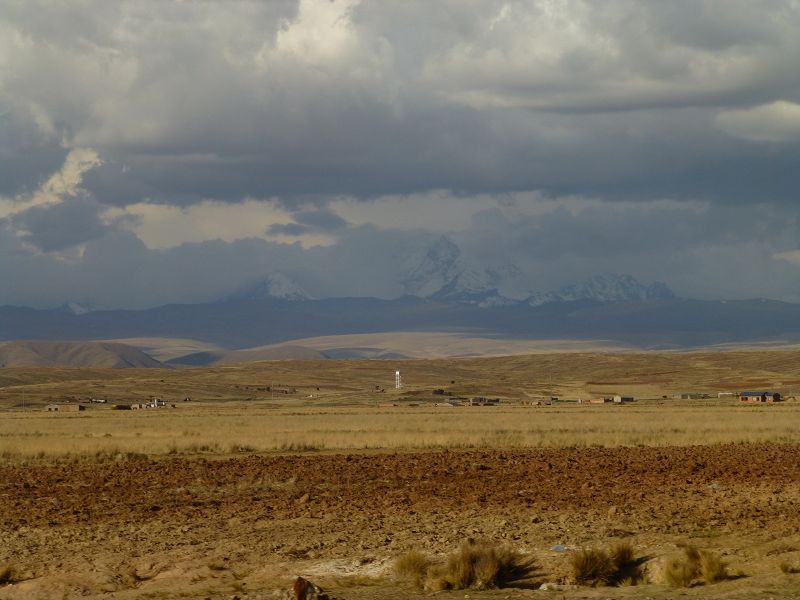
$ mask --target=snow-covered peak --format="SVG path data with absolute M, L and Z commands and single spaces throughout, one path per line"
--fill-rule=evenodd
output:
M 441 236 L 436 242 L 411 254 L 405 259 L 406 267 L 400 282 L 403 287 L 405 294 L 421 297 L 429 297 L 441 289 L 457 276 L 461 268 L 460 263 L 461 252 L 457 245 L 446 236 Z
M 406 294 L 443 301 L 472 304 L 483 306 L 495 306 L 514 302 L 505 298 L 497 291 L 504 277 L 518 273 L 517 269 L 511 265 L 496 269 L 485 269 L 468 263 L 464 258 L 458 246 L 446 236 L 442 236 L 436 242 L 411 255 L 407 261 L 408 267 L 400 281 Z
M 95 306 L 89 303 L 68 302 L 60 307 L 64 312 L 67 312 L 77 316 L 86 314 L 95 310 Z
M 240 292 L 233 295 L 229 299 L 238 300 L 255 300 L 278 299 L 293 301 L 299 301 L 312 299 L 312 296 L 282 272 L 276 271 L 271 273 L 253 285 L 244 289 Z
M 650 300 L 675 298 L 674 294 L 666 284 L 658 282 L 648 285 L 644 285 L 630 275 L 606 273 L 594 276 L 584 282 L 568 285 L 554 291 L 533 294 L 528 300 L 528 304 L 532 306 L 538 306 L 552 302 L 565 302 L 583 300 L 591 300 L 601 302 L 640 302 Z

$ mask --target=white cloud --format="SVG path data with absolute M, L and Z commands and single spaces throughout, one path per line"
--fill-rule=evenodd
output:
M 715 121 L 718 127 L 730 135 L 751 141 L 782 142 L 796 141 L 800 140 L 800 104 L 784 101 L 778 101 L 746 109 L 722 111 L 716 117 Z
M 219 240 L 229 242 L 251 238 L 269 239 L 288 243 L 299 242 L 305 247 L 331 244 L 334 240 L 331 236 L 319 235 L 267 235 L 266 231 L 271 225 L 292 223 L 291 214 L 275 200 L 247 199 L 236 204 L 208 200 L 186 207 L 150 204 L 142 202 L 119 208 L 110 208 L 103 215 L 108 222 L 129 216 L 126 226 L 150 249 L 168 249 L 188 244 Z
M 284 25 L 278 33 L 274 49 L 278 55 L 288 55 L 295 59 L 321 66 L 347 58 L 358 46 L 359 40 L 350 20 L 350 13 L 359 0 L 301 0 L 297 16 L 293 19 L 284 21 Z
M 6 217 L 23 212 L 33 207 L 59 203 L 68 198 L 84 193 L 81 187 L 85 173 L 103 163 L 97 152 L 90 148 L 73 148 L 67 155 L 61 168 L 41 183 L 34 193 L 16 198 L 8 198 L 0 197 L 0 218 Z

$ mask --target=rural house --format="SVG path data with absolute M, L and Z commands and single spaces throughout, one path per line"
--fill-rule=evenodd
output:
M 85 410 L 85 407 L 79 404 L 50 404 L 46 406 L 45 410 L 49 412 L 77 412 Z
M 740 402 L 752 404 L 780 402 L 781 400 L 781 396 L 778 392 L 758 391 L 755 392 L 751 391 L 745 391 L 740 394 Z

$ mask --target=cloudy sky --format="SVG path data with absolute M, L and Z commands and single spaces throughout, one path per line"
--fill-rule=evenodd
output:
M 459 244 L 467 261 L 485 265 L 515 264 L 527 289 L 546 290 L 602 272 L 628 273 L 646 282 L 664 280 L 680 295 L 703 298 L 770 297 L 800 302 L 800 4 L 795 0 L 552 1 L 450 0 L 271 0 L 267 2 L 136 2 L 3 0 L 0 13 L 0 303 L 51 307 L 69 301 L 90 302 L 102 307 L 136 307 L 213 300 L 279 269 L 316 295 L 398 295 L 397 275 L 413 252 L 445 234 Z

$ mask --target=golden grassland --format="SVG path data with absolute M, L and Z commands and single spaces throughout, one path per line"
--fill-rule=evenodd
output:
M 49 414 L 38 411 L 5 413 L 0 420 L 0 457 L 4 459 L 62 457 L 92 457 L 112 460 L 117 454 L 140 453 L 151 455 L 183 453 L 221 454 L 247 452 L 405 450 L 484 448 L 693 445 L 732 442 L 800 442 L 800 431 L 797 427 L 800 405 L 792 404 L 759 407 L 642 405 L 638 406 L 616 406 L 408 408 L 346 407 L 321 409 L 307 408 L 293 409 L 235 403 L 228 405 L 203 405 L 187 408 L 121 412 L 100 409 L 72 415 Z
M 700 353 L 555 354 L 483 358 L 400 361 L 274 361 L 222 367 L 166 370 L 50 369 L 0 369 L 0 456 L 5 460 L 38 457 L 95 457 L 105 459 L 128 453 L 158 454 L 181 453 L 225 454 L 246 451 L 268 452 L 486 448 L 682 445 L 759 441 L 800 442 L 800 403 L 794 401 L 795 386 L 800 387 L 800 353 L 784 351 Z M 631 394 L 638 398 L 633 405 L 614 406 L 561 403 L 550 406 L 522 406 L 520 402 L 551 395 L 577 400 L 610 393 Z M 716 398 L 717 392 L 748 388 L 777 389 L 793 399 L 775 406 L 740 406 L 734 397 Z M 462 397 L 484 395 L 502 398 L 501 407 L 437 407 L 432 404 L 450 397 L 432 394 L 435 388 Z M 42 410 L 49 401 L 85 400 L 91 397 L 107 398 L 109 405 L 92 405 L 78 414 L 52 414 Z M 113 411 L 110 404 L 143 401 L 155 395 L 178 407 L 139 411 Z M 672 399 L 675 394 L 688 391 L 708 393 L 710 399 L 690 401 Z M 406 385 L 403 390 L 393 390 L 394 368 L 401 368 Z M 391 402 L 400 406 L 386 408 L 377 405 Z

